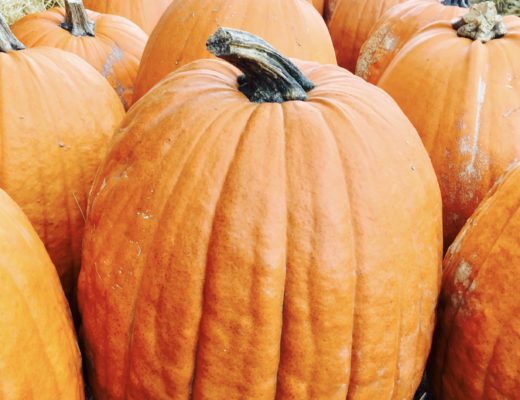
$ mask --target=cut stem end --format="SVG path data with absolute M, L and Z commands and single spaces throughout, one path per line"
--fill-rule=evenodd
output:
M 457 20 L 453 22 L 452 26 L 456 30 L 458 36 L 480 41 L 484 43 L 504 36 L 507 31 L 501 15 L 498 14 L 495 4 L 491 1 L 487 1 L 481 3 L 475 4 L 470 7 L 469 12 Z
M 74 36 L 95 36 L 95 23 L 89 20 L 88 16 L 83 4 L 82 0 L 65 0 L 66 20 L 59 26 L 68 31 Z

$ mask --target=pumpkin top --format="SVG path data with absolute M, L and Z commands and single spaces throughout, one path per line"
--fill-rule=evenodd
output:
M 504 36 L 506 33 L 506 28 L 502 16 L 498 14 L 497 9 L 494 2 L 490 1 L 471 5 L 469 12 L 453 23 L 452 27 L 458 31 L 456 35 L 474 40 L 479 40 L 484 43 L 490 40 Z
M 70 32 L 74 36 L 95 36 L 95 23 L 89 20 L 82 0 L 65 0 L 65 4 L 66 16 L 65 21 L 61 25 L 62 28 Z
M 6 53 L 17 50 L 22 50 L 26 47 L 14 36 L 9 27 L 6 21 L 2 15 L 0 15 L 0 52 Z
M 212 54 L 229 62 L 241 70 L 245 74 L 238 78 L 239 90 L 247 96 L 250 101 L 259 103 L 268 102 L 281 102 L 293 100 L 306 100 L 308 91 L 312 90 L 314 86 L 291 61 L 283 56 L 261 38 L 244 31 L 228 28 L 220 28 L 207 40 L 207 48 Z

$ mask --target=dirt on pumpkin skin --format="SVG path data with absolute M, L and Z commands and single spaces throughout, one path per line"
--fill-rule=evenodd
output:
M 64 7 L 64 0 L 0 0 L 0 14 L 5 17 L 9 25 L 10 25 L 19 19 L 28 14 L 39 12 L 52 7 Z
M 382 55 L 380 52 L 382 47 L 387 51 L 393 50 L 396 46 L 397 40 L 390 31 L 390 28 L 388 24 L 384 24 L 376 31 L 372 34 L 362 47 L 360 56 L 357 62 L 355 74 L 366 80 L 368 79 L 368 70 L 372 64 L 378 62 Z

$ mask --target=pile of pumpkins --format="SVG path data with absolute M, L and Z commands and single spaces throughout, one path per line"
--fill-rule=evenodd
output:
M 65 0 L 65 7 L 26 16 L 9 26 L 0 18 L 0 399 L 83 400 L 88 385 L 95 400 L 152 399 L 413 399 L 424 373 L 437 400 L 520 398 L 520 292 L 516 288 L 520 267 L 520 0 L 471 1 L 405 0 L 84 0 Z

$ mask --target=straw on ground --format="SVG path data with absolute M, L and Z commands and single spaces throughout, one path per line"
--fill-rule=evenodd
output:
M 0 12 L 6 19 L 9 24 L 11 24 L 22 17 L 27 14 L 43 11 L 44 9 L 49 8 L 56 6 L 63 6 L 63 0 L 0 0 Z

